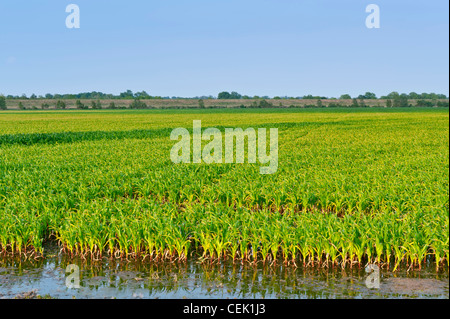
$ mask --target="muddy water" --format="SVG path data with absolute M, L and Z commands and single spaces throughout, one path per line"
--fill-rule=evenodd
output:
M 39 296 L 65 299 L 66 298 L 118 298 L 122 299 L 143 298 L 147 299 L 217 298 L 222 299 L 245 298 L 249 299 L 258 298 L 291 298 L 295 299 L 316 298 L 449 298 L 449 278 L 448 269 L 439 273 L 430 268 L 420 271 L 401 271 L 394 273 L 381 269 L 379 288 L 367 288 L 366 281 L 368 274 L 362 269 L 307 269 L 278 266 L 271 267 L 259 265 L 255 267 L 229 263 L 211 265 L 198 263 L 193 261 L 184 264 L 114 261 L 107 259 L 95 262 L 79 260 L 67 260 L 54 249 L 49 251 L 46 259 L 37 261 L 0 260 L 0 298 L 32 297 Z M 67 283 L 76 284 L 65 270 L 69 264 L 75 264 L 79 270 L 79 288 L 67 288 Z

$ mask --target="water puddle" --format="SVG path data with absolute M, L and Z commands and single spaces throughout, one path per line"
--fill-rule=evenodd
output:
M 368 288 L 366 281 L 369 275 L 362 269 L 319 269 L 286 267 L 279 265 L 270 267 L 235 264 L 228 262 L 221 264 L 201 264 L 195 261 L 190 261 L 182 264 L 118 261 L 106 259 L 95 262 L 76 260 L 68 260 L 58 254 L 56 248 L 49 251 L 46 260 L 26 261 L 0 260 L 0 298 L 31 298 L 40 297 L 90 299 L 116 298 L 121 299 L 203 299 L 266 298 L 270 299 L 283 298 L 293 299 L 330 298 L 449 298 L 449 278 L 448 269 L 437 274 L 432 268 L 409 272 L 401 271 L 394 273 L 381 269 L 379 288 Z M 66 273 L 66 267 L 72 263 L 79 271 L 79 275 Z M 69 287 L 77 283 L 75 277 L 79 279 L 79 288 Z

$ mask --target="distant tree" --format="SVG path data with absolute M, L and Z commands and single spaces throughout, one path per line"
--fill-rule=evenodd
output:
M 203 109 L 205 108 L 205 104 L 203 100 L 204 99 L 199 99 L 198 102 L 200 108 Z
M 123 99 L 130 99 L 134 98 L 134 95 L 132 91 L 130 90 L 128 90 L 125 92 L 120 93 L 119 97 Z
M 262 99 L 261 101 L 260 99 L 259 106 L 261 108 L 266 108 L 273 107 L 273 104 L 269 102 L 264 99 Z
M 144 102 L 139 99 L 134 99 L 132 103 L 130 105 L 130 109 L 143 109 L 147 108 L 147 106 L 145 102 Z
M 392 100 L 391 99 L 387 99 L 386 102 L 386 107 L 390 107 L 388 108 L 392 107 Z
M 41 109 L 44 109 L 42 110 L 47 109 L 49 108 L 49 104 L 46 103 L 42 103 L 41 105 Z
M 352 97 L 348 94 L 344 94 L 342 95 L 341 95 L 339 99 L 344 100 L 345 99 L 350 100 L 351 98 Z
M 421 100 L 417 100 L 416 105 L 416 106 L 421 107 L 432 107 L 436 104 L 432 102 L 432 101 L 420 99 Z
M 49 93 L 48 92 L 45 96 L 46 99 L 53 99 L 53 95 Z
M 0 108 L 1 110 L 5 110 L 7 109 L 6 104 L 6 98 L 2 95 L 0 95 Z
M 231 98 L 231 94 L 229 92 L 223 91 L 225 92 L 220 92 L 218 95 L 218 99 L 229 99 Z
M 352 101 L 352 105 L 350 106 L 355 107 L 359 107 L 358 100 L 355 98 L 353 98 Z
M 434 100 L 437 99 L 438 99 L 438 95 L 435 93 L 429 93 L 429 98 Z
M 408 96 L 409 99 L 416 99 L 414 100 L 420 99 L 420 95 L 418 93 L 414 92 L 410 92 Z
M 232 93 L 231 91 L 230 98 L 231 99 L 241 99 L 242 97 L 242 95 L 238 93 L 233 91 Z
M 152 97 L 145 91 L 141 91 L 143 92 L 138 92 L 134 94 L 134 97 L 137 98 L 144 99 L 148 99 Z
M 85 109 L 89 108 L 85 105 L 79 100 L 77 100 L 75 104 L 76 104 L 76 108 L 79 109 Z
M 303 99 L 328 99 L 327 97 L 323 96 L 316 96 L 310 95 L 307 95 L 303 96 Z
M 56 108 L 59 109 L 66 109 L 66 103 L 60 100 L 58 100 L 56 104 Z
M 323 108 L 323 103 L 321 99 L 318 99 L 317 102 L 317 107 L 321 108 L 322 106 Z
M 394 100 L 400 97 L 400 94 L 397 92 L 396 91 L 389 93 L 387 96 L 387 98 Z
M 363 95 L 363 99 L 377 99 L 376 94 L 371 92 L 367 92 Z
M 437 101 L 436 106 L 440 107 L 444 107 L 449 108 L 449 101 Z
M 408 96 L 405 94 L 404 94 L 396 96 L 393 100 L 393 106 L 396 107 L 408 107 L 409 105 L 408 100 Z
M 108 109 L 117 109 L 117 108 L 114 102 L 111 102 L 108 107 Z
M 92 109 L 102 109 L 102 105 L 100 101 L 101 100 L 96 100 L 98 101 L 91 101 L 91 105 Z
M 359 106 L 362 107 L 366 107 L 367 105 L 366 106 L 365 101 L 362 97 L 360 100 L 359 98 Z
M 30 99 L 37 99 L 37 96 L 33 93 L 30 97 Z
M 24 110 L 25 108 L 22 102 L 19 102 L 18 106 L 20 110 Z

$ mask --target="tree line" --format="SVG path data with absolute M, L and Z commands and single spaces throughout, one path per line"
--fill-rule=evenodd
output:
M 224 108 L 228 107 L 243 108 L 341 108 L 388 107 L 449 107 L 449 100 L 424 100 L 422 99 L 413 101 L 401 96 L 397 98 L 384 100 L 383 102 L 370 103 L 365 99 L 361 99 L 353 98 L 350 103 L 342 100 L 330 100 L 324 101 L 321 99 L 316 99 L 314 103 L 309 102 L 304 104 L 298 105 L 277 102 L 273 99 L 269 100 L 263 99 L 253 99 L 248 103 L 243 103 L 231 106 L 224 105 L 208 106 L 210 108 Z M 93 100 L 89 103 L 85 104 L 76 99 L 75 105 L 76 109 L 84 110 L 93 109 L 151 109 L 158 108 L 148 104 L 148 102 L 140 99 L 134 99 L 130 104 L 126 105 L 114 102 L 105 103 L 100 100 Z M 50 105 L 47 101 L 38 106 L 34 104 L 30 107 L 26 108 L 21 100 L 18 104 L 19 110 L 36 110 L 40 109 L 44 110 L 51 109 L 67 109 L 68 107 L 65 100 L 58 100 Z M 203 99 L 199 99 L 198 101 L 188 105 L 180 106 L 169 106 L 163 107 L 169 109 L 196 108 L 204 109 L 207 108 Z M 6 110 L 6 99 L 0 95 L 0 110 Z
M 201 100 L 210 99 L 273 99 L 277 100 L 282 99 L 303 99 L 326 100 L 332 100 L 336 99 L 343 100 L 357 99 L 359 100 L 364 99 L 368 100 L 377 99 L 385 100 L 389 99 L 393 100 L 403 98 L 414 100 L 428 100 L 449 99 L 445 94 L 429 93 L 415 93 L 417 92 L 405 93 L 391 92 L 388 95 L 377 97 L 375 93 L 369 92 L 352 97 L 350 94 L 343 94 L 338 98 L 334 97 L 307 95 L 294 97 L 290 96 L 276 96 L 272 98 L 268 96 L 256 96 L 242 95 L 234 91 L 230 92 L 225 91 L 221 92 L 216 96 L 209 95 L 209 96 L 182 97 L 174 96 L 170 97 L 152 96 L 145 91 L 135 92 L 128 90 L 117 95 L 104 93 L 95 91 L 75 94 L 52 94 L 48 93 L 44 95 L 39 95 L 33 94 L 29 96 L 25 94 L 20 95 L 9 95 L 5 96 L 6 99 L 15 100 L 13 99 L 34 100 L 40 99 L 55 100 L 85 100 L 89 99 L 96 100 L 107 100 L 120 99 L 125 100 L 140 99 L 144 100 L 149 99 L 203 99 Z
M 135 92 L 128 90 L 117 95 L 104 93 L 95 91 L 75 94 L 54 94 L 48 93 L 44 95 L 40 95 L 32 94 L 28 97 L 26 94 L 18 95 L 6 95 L 5 98 L 9 100 L 75 100 L 77 99 L 82 100 L 87 100 L 91 99 L 96 100 L 115 100 L 113 99 L 121 100 L 144 99 L 155 99 L 159 100 L 166 99 L 217 99 L 213 96 L 198 96 L 189 98 L 176 96 L 169 97 L 169 96 L 161 97 L 163 96 L 153 96 L 144 91 L 139 92 Z
M 423 93 L 419 94 L 415 92 L 412 92 L 408 94 L 404 93 L 399 93 L 395 91 L 385 96 L 381 96 L 378 98 L 375 93 L 369 92 L 353 97 L 349 94 L 342 94 L 339 98 L 323 96 L 304 95 L 304 96 L 293 97 L 283 96 L 284 97 L 276 96 L 272 98 L 276 100 L 283 99 L 300 99 L 323 100 L 347 100 L 356 99 L 361 100 L 361 99 L 365 100 L 380 99 L 384 100 L 391 99 L 393 100 L 403 98 L 415 100 L 421 99 L 426 100 L 449 99 L 445 94 L 427 93 Z M 271 99 L 267 96 L 255 96 L 251 97 L 246 95 L 242 95 L 236 92 L 232 92 L 230 93 L 225 91 L 218 94 L 218 99 Z
M 307 95 L 302 97 L 275 97 L 271 99 L 267 96 L 244 96 L 236 92 L 220 92 L 217 98 L 221 100 L 245 100 L 249 99 L 253 100 L 251 104 L 246 105 L 242 104 L 238 107 L 245 108 L 286 107 L 280 101 L 279 106 L 275 100 L 285 100 L 291 99 L 304 100 L 316 100 L 316 102 L 302 105 L 291 105 L 287 107 L 304 107 L 302 108 L 316 107 L 368 107 L 368 101 L 373 100 L 384 100 L 375 104 L 370 102 L 371 106 L 386 107 L 449 107 L 448 97 L 443 94 L 429 93 L 423 93 L 419 94 L 414 92 L 408 94 L 404 93 L 392 92 L 385 96 L 378 97 L 373 93 L 367 92 L 354 98 L 348 94 L 341 95 L 339 99 L 320 96 Z M 121 105 L 113 101 L 108 104 L 100 101 L 106 99 L 111 99 L 109 95 L 98 94 L 84 95 L 85 93 L 78 95 L 54 95 L 51 99 L 57 101 L 52 104 L 55 109 L 67 109 L 66 99 L 70 96 L 71 100 L 76 99 L 75 106 L 78 109 L 144 109 L 153 108 L 143 101 L 150 99 L 148 95 L 142 94 L 142 92 L 134 93 L 129 90 L 116 98 L 126 100 L 132 100 L 132 103 L 127 106 Z M 204 99 L 216 99 L 215 97 L 208 96 L 202 97 L 189 98 L 198 100 L 197 108 L 205 108 Z M 11 97 L 0 95 L 0 110 L 7 110 L 6 101 Z M 31 109 L 48 109 L 51 107 L 48 101 L 43 101 L 40 106 L 33 105 Z M 84 96 L 83 100 L 92 100 L 87 104 L 82 103 L 80 98 L 76 98 L 76 96 Z M 18 109 L 26 109 L 22 101 L 18 101 Z M 33 98 L 31 97 L 26 100 L 39 100 L 39 97 Z M 103 96 L 103 98 L 94 99 L 93 96 Z M 44 100 L 50 100 L 48 95 Z M 26 99 L 23 95 L 20 100 Z M 344 101 L 351 100 L 350 103 Z

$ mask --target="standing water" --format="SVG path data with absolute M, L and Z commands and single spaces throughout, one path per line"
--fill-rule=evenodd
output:
M 7 259 L 0 260 L 0 298 L 32 298 L 36 297 L 64 299 L 68 298 L 87 299 L 95 298 L 142 299 L 206 299 L 210 298 L 219 299 L 235 298 L 244 299 L 273 299 L 284 298 L 293 299 L 362 298 L 449 298 L 449 278 L 448 269 L 438 273 L 431 267 L 416 271 L 401 270 L 394 273 L 386 270 L 380 270 L 379 287 L 371 289 L 368 283 L 368 275 L 364 269 L 356 267 L 344 270 L 340 268 L 308 268 L 278 265 L 274 266 L 262 265 L 255 266 L 229 262 L 211 264 L 194 261 L 183 263 L 160 263 L 111 260 L 105 257 L 102 261 L 70 260 L 59 254 L 56 246 L 47 250 L 45 259 L 22 261 Z M 79 277 L 75 279 L 77 273 L 65 273 L 70 264 L 72 270 L 79 270 Z

